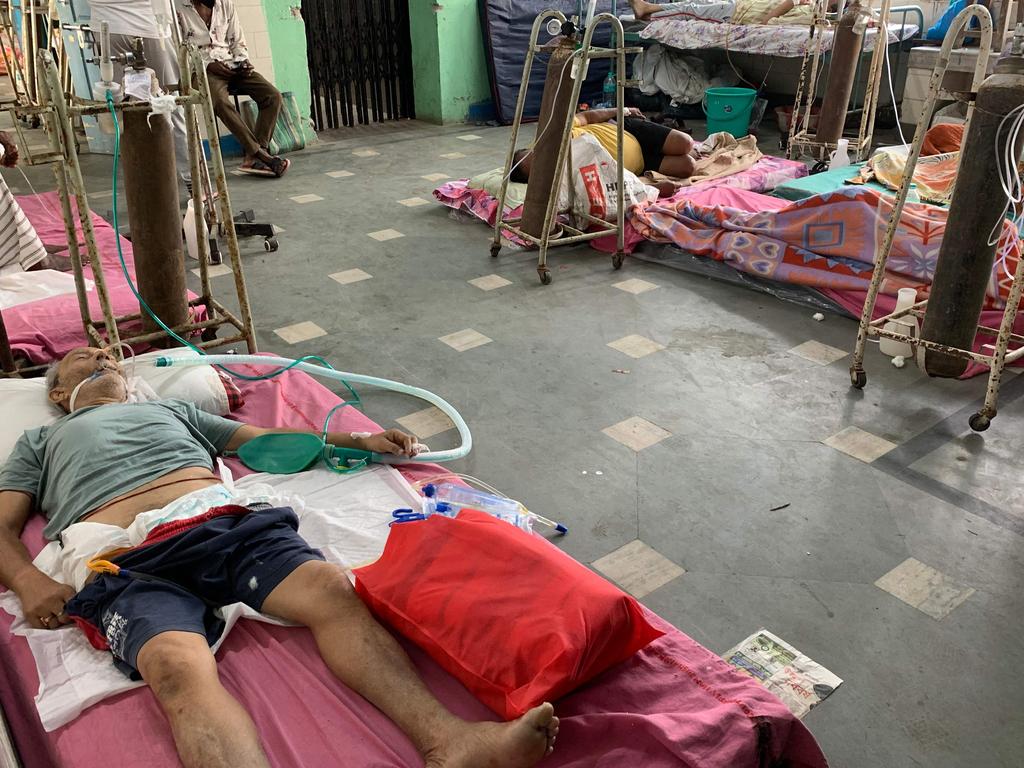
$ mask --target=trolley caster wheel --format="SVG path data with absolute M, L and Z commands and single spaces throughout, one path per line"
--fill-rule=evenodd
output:
M 549 285 L 552 281 L 552 277 L 550 272 L 546 269 L 538 269 L 540 280 L 543 285 Z
M 498 243 L 492 243 L 490 250 L 490 254 L 492 258 L 497 258 L 499 254 L 502 246 Z
M 613 269 L 618 270 L 623 266 L 625 254 L 620 252 L 613 255 L 612 259 L 612 263 Z
M 972 430 L 976 432 L 983 432 L 989 428 L 991 422 L 991 418 L 979 412 L 972 415 L 969 419 L 969 425 Z
M 202 341 L 207 342 L 214 341 L 217 337 L 217 328 L 213 327 L 211 328 L 207 328 L 202 331 L 201 336 Z
M 276 252 L 279 247 L 279 243 L 276 237 L 269 237 L 264 240 L 264 249 L 268 252 Z
M 866 371 L 860 370 L 851 369 L 850 374 L 852 387 L 859 390 L 865 388 L 867 381 Z

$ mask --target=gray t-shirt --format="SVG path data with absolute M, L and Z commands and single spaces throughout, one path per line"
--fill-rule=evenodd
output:
M 52 425 L 27 430 L 18 440 L 10 457 L 0 470 L 0 490 L 17 490 L 33 494 L 36 507 L 49 519 L 43 534 L 52 541 L 67 527 L 111 500 L 173 471 L 188 467 L 203 467 L 213 469 L 215 456 L 223 450 L 241 423 L 203 412 L 190 403 L 178 400 L 130 404 L 109 404 L 83 408 L 65 416 Z

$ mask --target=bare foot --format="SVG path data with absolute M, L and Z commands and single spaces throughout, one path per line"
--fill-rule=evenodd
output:
M 662 10 L 658 4 L 649 2 L 645 0 L 629 0 L 630 5 L 636 19 L 641 20 L 647 19 L 649 16 Z
M 505 723 L 480 723 L 468 724 L 446 744 L 426 755 L 425 768 L 530 768 L 553 751 L 558 731 L 559 722 L 550 703 L 544 703 L 528 712 L 516 721 Z

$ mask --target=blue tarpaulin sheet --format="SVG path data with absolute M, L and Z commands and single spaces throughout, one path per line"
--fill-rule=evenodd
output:
M 528 46 L 534 20 L 541 12 L 550 9 L 558 10 L 569 17 L 577 12 L 577 0 L 480 0 L 480 11 L 484 41 L 489 63 L 492 92 L 499 121 L 507 125 L 513 121 Z M 524 120 L 537 118 L 540 108 L 548 56 L 543 54 L 535 56 L 524 112 Z M 593 104 L 600 101 L 602 85 L 610 66 L 608 59 L 591 61 L 588 76 L 580 96 L 582 102 Z M 595 33 L 593 46 L 607 46 L 611 39 L 611 24 L 602 24 Z M 611 12 L 613 0 L 600 0 L 597 4 L 597 12 Z M 552 38 L 542 30 L 538 40 L 542 45 Z

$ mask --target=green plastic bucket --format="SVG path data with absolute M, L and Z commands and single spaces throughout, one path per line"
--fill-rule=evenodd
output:
M 748 135 L 751 112 L 757 95 L 755 90 L 748 88 L 728 87 L 707 88 L 702 106 L 707 117 L 707 135 L 719 132 L 728 132 L 736 138 L 741 138 Z

